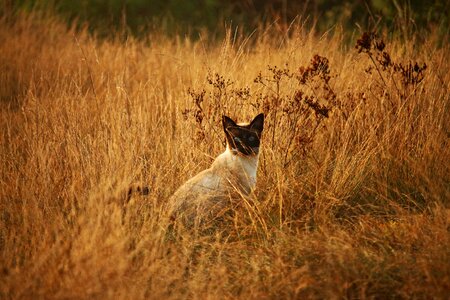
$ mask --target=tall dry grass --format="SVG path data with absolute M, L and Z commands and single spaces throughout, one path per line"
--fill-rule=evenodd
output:
M 385 49 L 378 38 L 365 35 L 359 50 L 344 46 L 344 35 L 338 32 L 320 37 L 299 27 L 287 33 L 268 30 L 249 38 L 236 36 L 232 32 L 219 44 L 205 38 L 195 42 L 181 38 L 171 39 L 156 35 L 141 40 L 120 36 L 115 40 L 99 40 L 85 32 L 68 29 L 54 18 L 44 18 L 32 14 L 5 18 L 0 21 L 1 170 L 0 175 L 0 298 L 100 298 L 155 299 L 274 298 L 446 298 L 450 289 L 449 212 L 450 185 L 449 108 L 449 44 L 441 46 L 432 33 L 421 43 L 384 38 Z M 163 204 L 182 182 L 209 164 L 224 148 L 219 119 L 223 113 L 244 121 L 262 110 L 267 114 L 257 186 L 254 197 L 236 211 L 233 222 L 209 235 L 183 233 L 176 237 L 168 235 Z M 123 192 L 136 181 L 150 185 L 148 197 L 135 196 L 124 202 Z M 409 73 L 404 70 L 410 62 L 428 66 L 421 74 L 413 67 Z

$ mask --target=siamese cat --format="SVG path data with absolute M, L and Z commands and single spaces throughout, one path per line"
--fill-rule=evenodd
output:
M 209 169 L 204 170 L 184 183 L 172 196 L 169 203 L 171 210 L 171 219 L 177 219 L 181 218 L 184 224 L 190 226 L 210 220 L 218 219 L 228 210 L 233 207 L 233 200 L 237 200 L 249 195 L 256 185 L 256 179 L 261 138 L 264 124 L 264 114 L 258 114 L 249 124 L 238 124 L 230 118 L 226 116 L 221 117 L 226 140 L 226 150 L 216 158 Z

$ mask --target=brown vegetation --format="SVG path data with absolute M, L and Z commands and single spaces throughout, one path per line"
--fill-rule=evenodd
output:
M 406 43 L 367 33 L 357 42 L 357 48 L 344 49 L 341 33 L 319 37 L 296 27 L 289 34 L 266 31 L 253 38 L 236 38 L 230 33 L 221 44 L 201 40 L 196 42 L 153 35 L 145 39 L 98 40 L 84 32 L 70 30 L 54 19 L 25 15 L 0 20 L 0 190 L 0 298 L 125 298 L 129 299 L 318 298 L 446 298 L 450 289 L 450 262 L 449 209 L 450 189 L 449 104 L 450 60 L 448 43 L 440 44 L 432 33 L 419 45 L 413 39 Z M 222 113 L 246 121 L 260 111 L 267 115 L 257 186 L 253 199 L 236 210 L 232 223 L 207 236 L 189 232 L 175 236 L 168 234 L 163 204 L 181 183 L 208 165 L 223 150 Z M 149 194 L 124 201 L 123 192 L 136 181 L 149 184 Z

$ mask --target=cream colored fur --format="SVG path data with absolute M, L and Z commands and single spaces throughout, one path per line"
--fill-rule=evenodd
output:
M 227 145 L 226 150 L 216 158 L 210 168 L 201 172 L 189 180 L 178 189 L 170 199 L 172 213 L 178 217 L 182 216 L 187 223 L 193 224 L 196 218 L 212 218 L 219 217 L 221 214 L 232 206 L 233 199 L 240 199 L 250 194 L 256 184 L 256 179 L 259 154 L 248 156 L 233 153 Z

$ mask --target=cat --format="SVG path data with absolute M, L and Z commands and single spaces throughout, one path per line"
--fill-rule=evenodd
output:
M 226 139 L 226 150 L 216 158 L 209 169 L 204 170 L 184 183 L 172 196 L 169 201 L 172 220 L 181 219 L 184 224 L 188 226 L 220 218 L 233 204 L 233 199 L 240 199 L 249 195 L 255 187 L 261 140 L 264 123 L 264 114 L 260 113 L 249 124 L 238 124 L 226 115 L 222 116 L 222 123 Z

